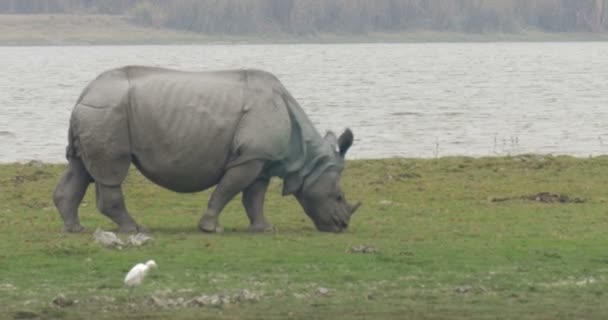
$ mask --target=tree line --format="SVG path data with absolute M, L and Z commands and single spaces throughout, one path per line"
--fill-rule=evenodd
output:
M 549 32 L 608 32 L 608 0 L 1 0 L 0 13 L 34 14 L 39 13 L 83 13 L 124 15 L 137 24 L 178 29 L 211 34 L 257 34 L 280 33 L 294 34 L 394 32 L 425 30 L 483 33 L 496 32 L 515 33 L 527 30 L 537 30 Z

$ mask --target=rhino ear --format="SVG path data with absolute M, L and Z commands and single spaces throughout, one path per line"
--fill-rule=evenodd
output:
M 342 157 L 344 157 L 349 148 L 352 146 L 354 140 L 354 136 L 351 130 L 347 128 L 341 135 L 339 138 L 337 143 L 339 147 L 339 152 Z
M 325 135 L 324 139 L 329 142 L 332 147 L 335 151 L 339 151 L 338 143 L 338 139 L 335 133 L 331 131 L 327 131 L 326 135 Z

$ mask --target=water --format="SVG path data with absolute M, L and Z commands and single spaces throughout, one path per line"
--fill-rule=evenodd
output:
M 0 47 L 0 162 L 26 161 L 34 159 L 51 162 L 63 162 L 69 116 L 73 105 L 84 86 L 103 70 L 130 64 L 150 65 L 189 70 L 202 70 L 232 68 L 261 68 L 275 73 L 301 104 L 321 132 L 351 127 L 357 139 L 349 155 L 354 158 L 376 158 L 396 156 L 427 157 L 454 155 L 482 156 L 527 153 L 562 154 L 585 156 L 608 153 L 608 43 L 580 43 L 472 43 L 428 44 L 252 45 L 7 47 Z

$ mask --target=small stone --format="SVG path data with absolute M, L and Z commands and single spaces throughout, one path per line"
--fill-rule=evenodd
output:
M 322 287 L 318 287 L 316 291 L 319 295 L 325 296 L 329 295 L 330 290 L 328 288 Z
M 153 239 L 149 236 L 143 233 L 137 233 L 139 234 L 129 236 L 127 240 L 127 244 L 136 247 L 141 246 L 152 240 Z
M 124 246 L 124 242 L 119 238 L 113 232 L 105 231 L 99 228 L 97 228 L 93 235 L 95 242 L 103 246 L 108 247 L 114 247 L 120 250 Z

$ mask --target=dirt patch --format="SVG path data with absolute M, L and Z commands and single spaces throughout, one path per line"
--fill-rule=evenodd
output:
M 491 201 L 494 202 L 503 202 L 515 200 L 526 200 L 539 202 L 544 203 L 584 203 L 588 200 L 584 198 L 574 197 L 570 197 L 566 195 L 560 194 L 556 194 L 548 192 L 540 192 L 540 193 L 529 195 L 511 197 L 497 198 L 492 198 Z
M 554 282 L 544 283 L 539 283 L 539 286 L 550 288 L 559 287 L 575 287 L 575 286 L 579 287 L 592 285 L 597 283 L 602 279 L 598 279 L 591 277 L 587 278 L 577 279 L 570 277 L 570 278 L 559 280 Z
M 230 305 L 235 305 L 243 303 L 254 303 L 260 301 L 263 295 L 261 292 L 256 292 L 244 289 L 234 294 L 214 294 L 210 295 L 204 294 L 187 299 L 182 297 L 174 298 L 158 296 L 152 296 L 147 299 L 146 303 L 151 306 L 166 308 L 177 308 L 200 307 L 212 307 L 223 308 Z
M 13 314 L 13 318 L 16 319 L 32 319 L 39 318 L 39 316 L 37 313 L 30 311 L 18 311 Z
M 10 283 L 0 283 L 0 290 L 5 290 L 9 291 L 16 290 L 17 288 L 16 286 Z
M 382 185 L 395 181 L 399 182 L 412 179 L 416 179 L 421 178 L 420 174 L 408 172 L 407 172 L 395 174 L 388 173 L 384 175 L 379 179 L 377 179 L 371 182 L 373 184 Z
M 472 286 L 468 285 L 463 285 L 465 286 L 459 286 L 454 289 L 454 292 L 462 294 L 470 292 L 473 289 Z
M 62 294 L 57 295 L 52 301 L 53 305 L 58 307 L 63 308 L 75 305 L 78 301 L 70 298 L 68 298 L 64 295 Z
M 50 172 L 48 172 L 41 170 L 37 170 L 33 173 L 28 175 L 15 175 L 12 180 L 15 185 L 17 185 L 21 184 L 25 182 L 33 182 L 45 179 L 47 179 L 53 176 Z
M 378 253 L 378 251 L 374 246 L 362 244 L 360 245 L 356 245 L 349 248 L 348 251 L 350 253 L 356 253 L 369 254 L 373 254 Z
M 527 196 L 528 200 L 541 202 L 546 203 L 582 203 L 586 200 L 578 197 L 572 198 L 568 196 L 560 194 L 554 194 L 546 192 L 542 192 L 534 195 Z

